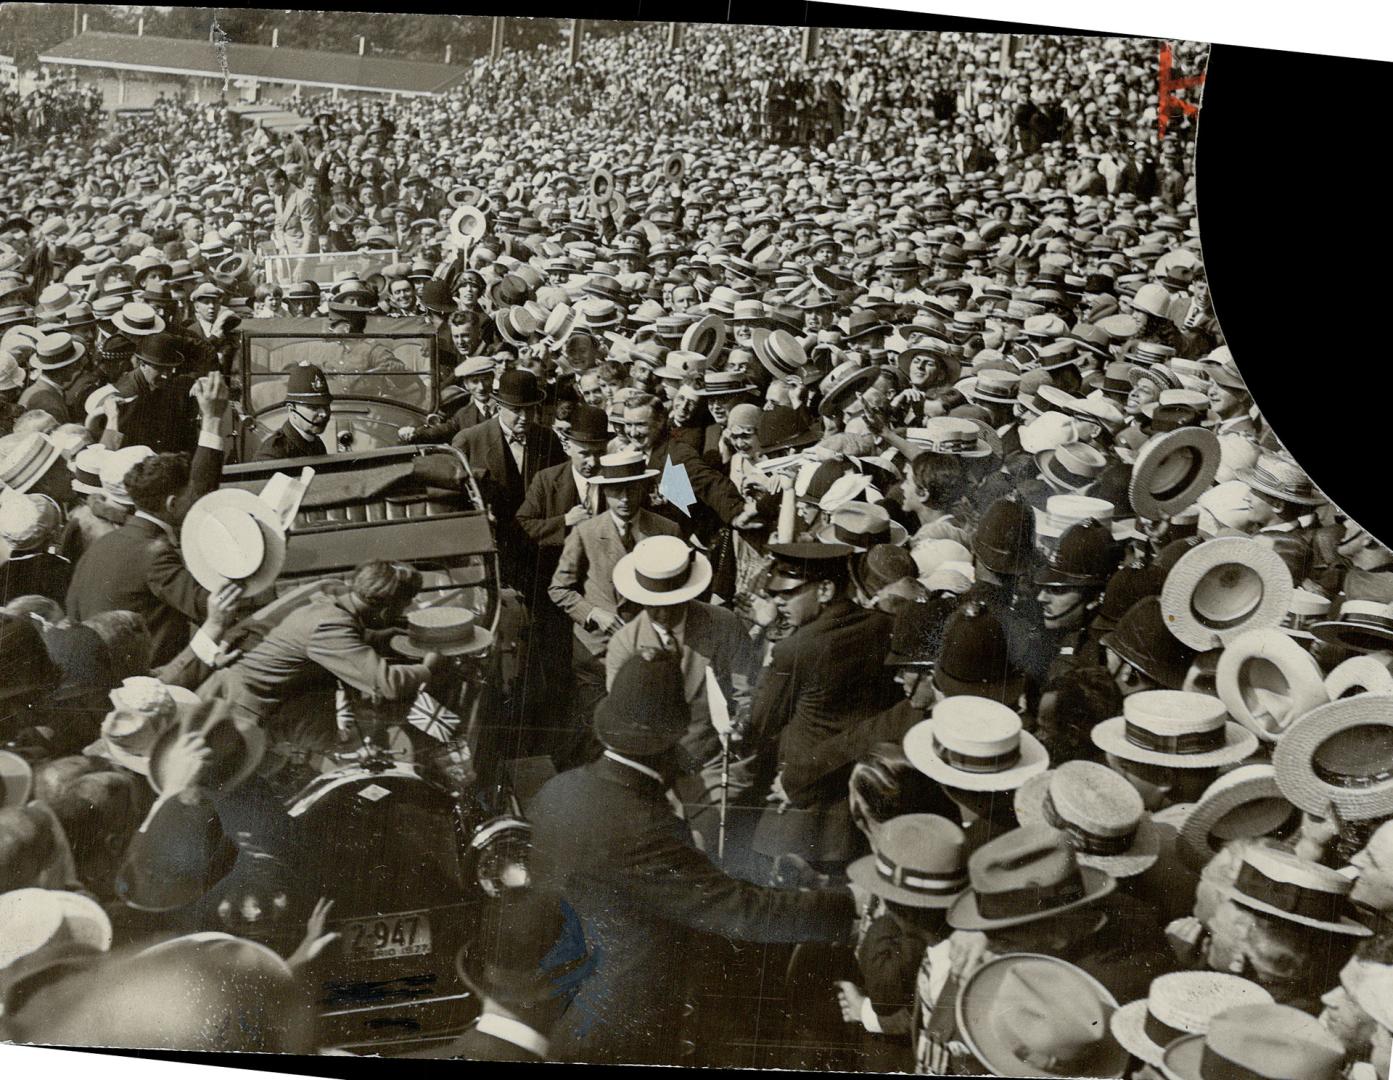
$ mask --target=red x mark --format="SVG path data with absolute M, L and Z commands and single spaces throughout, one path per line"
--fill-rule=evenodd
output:
M 1164 139 L 1173 109 L 1177 108 L 1184 114 L 1192 117 L 1198 114 L 1200 106 L 1175 95 L 1175 91 L 1204 84 L 1205 74 L 1182 77 L 1172 77 L 1172 54 L 1169 42 L 1162 42 L 1160 46 L 1159 63 L 1159 86 L 1158 119 L 1159 138 Z

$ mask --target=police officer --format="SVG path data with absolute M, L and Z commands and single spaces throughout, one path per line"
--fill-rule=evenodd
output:
M 286 399 L 288 410 L 287 420 L 280 429 L 263 443 L 256 453 L 254 460 L 270 460 L 325 455 L 329 452 L 321 436 L 329 423 L 332 398 L 322 369 L 303 360 L 289 371 Z

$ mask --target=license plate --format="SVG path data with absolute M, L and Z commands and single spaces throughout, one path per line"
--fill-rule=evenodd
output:
M 430 954 L 431 950 L 431 929 L 428 912 L 412 912 L 345 921 L 340 929 L 349 960 L 358 961 L 379 960 Z

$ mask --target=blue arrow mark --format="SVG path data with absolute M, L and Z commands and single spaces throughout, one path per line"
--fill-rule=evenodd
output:
M 662 496 L 685 514 L 690 515 L 688 508 L 697 501 L 684 465 L 674 463 L 669 454 L 661 477 L 659 491 Z

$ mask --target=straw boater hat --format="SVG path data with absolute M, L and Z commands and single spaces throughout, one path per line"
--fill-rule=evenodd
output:
M 945 416 L 926 419 L 922 427 L 908 429 L 905 438 L 932 453 L 969 458 L 980 458 L 993 454 L 993 445 L 985 438 L 981 425 L 974 421 L 966 418 Z
M 1235 764 L 1257 750 L 1257 737 L 1229 719 L 1222 701 L 1209 695 L 1176 690 L 1149 690 L 1128 695 L 1123 702 L 1123 715 L 1102 721 L 1092 729 L 1092 741 L 1100 749 L 1126 761 L 1177 768 L 1209 768 Z
M 1021 953 L 998 957 L 981 966 L 964 984 L 955 1005 L 957 1027 L 969 1049 L 990 1075 L 1008 1077 L 1122 1077 L 1128 1064 L 1128 1053 L 1109 1033 L 1109 1022 L 1118 1006 L 1112 994 L 1090 974 L 1063 960 L 1039 954 Z
M 639 451 L 626 450 L 600 456 L 599 469 L 588 481 L 590 485 L 614 485 L 631 483 L 650 479 L 659 475 L 659 470 L 649 468 L 646 456 Z
M 1376 599 L 1360 599 L 1345 597 L 1333 617 L 1310 623 L 1309 630 L 1319 639 L 1357 652 L 1364 653 L 1393 649 L 1393 604 Z
M 1162 520 L 1191 505 L 1213 482 L 1221 461 L 1221 449 L 1217 437 L 1205 428 L 1185 427 L 1152 437 L 1141 448 L 1133 465 L 1128 491 L 1131 504 L 1138 516 L 1154 520 Z
M 1294 588 L 1288 609 L 1281 625 L 1283 632 L 1295 639 L 1306 641 L 1315 641 L 1315 635 L 1308 630 L 1310 624 L 1328 614 L 1331 604 L 1329 599 L 1315 592 L 1302 588 Z
M 1326 676 L 1324 685 L 1329 699 L 1333 701 L 1358 693 L 1393 694 L 1393 671 L 1390 671 L 1388 654 L 1374 655 L 1361 655 L 1349 658 L 1337 666 Z
M 714 363 L 725 347 L 726 333 L 724 322 L 720 316 L 713 314 L 705 317 L 687 327 L 682 336 L 681 351 L 696 352 L 706 357 L 708 364 Z
M 990 931 L 1037 922 L 1100 900 L 1114 891 L 1115 881 L 1102 870 L 1079 865 L 1074 852 L 1061 832 L 1041 824 L 1012 830 L 982 845 L 968 858 L 969 888 L 949 909 L 948 922 L 953 929 Z
M 1111 1016 L 1110 1027 L 1114 1038 L 1133 1055 L 1150 1065 L 1159 1067 L 1167 1046 L 1186 1035 L 1204 1035 L 1215 1017 L 1233 1007 L 1256 1004 L 1270 1004 L 1273 999 L 1268 991 L 1256 983 L 1232 974 L 1208 971 L 1179 971 L 1159 976 L 1152 980 L 1147 998 L 1124 1005 Z
M 1193 806 L 1180 829 L 1177 849 L 1184 861 L 1198 871 L 1230 840 L 1266 837 L 1283 831 L 1294 822 L 1297 810 L 1283 795 L 1278 784 L 1275 767 L 1264 762 L 1241 766 L 1217 778 Z
M 904 545 L 908 539 L 908 532 L 903 526 L 893 520 L 882 505 L 850 500 L 831 513 L 831 520 L 818 531 L 816 538 L 819 542 L 845 544 L 864 552 L 877 544 Z
M 630 601 L 645 606 L 672 606 L 696 599 L 710 586 L 713 572 L 710 561 L 679 538 L 671 536 L 655 536 L 641 540 L 616 563 L 613 573 L 613 584 L 617 592 Z
M 1126 779 L 1106 766 L 1086 761 L 1070 761 L 1030 779 L 1015 792 L 1014 803 L 1016 817 L 1021 826 L 1045 824 L 1064 832 L 1081 865 L 1096 867 L 1119 879 L 1141 874 L 1159 859 L 1160 835 L 1135 788 Z
M 1339 1080 L 1346 1056 L 1345 1047 L 1329 1033 L 1317 1018 L 1290 1006 L 1278 1004 L 1253 1004 L 1232 1007 L 1212 1018 L 1207 1034 L 1181 1037 L 1166 1047 L 1160 1067 L 1165 1080 L 1225 1080 Z
M 948 786 L 971 791 L 1010 791 L 1049 768 L 1048 752 L 1035 736 L 1023 730 L 1020 718 L 1011 708 L 991 699 L 969 695 L 957 695 L 943 699 L 934 706 L 931 717 L 914 725 L 902 740 L 907 758 L 919 771 Z
M 286 473 L 276 473 L 258 495 L 240 488 L 222 488 L 205 495 L 190 510 L 181 529 L 181 548 L 186 566 L 195 579 L 212 593 L 233 580 L 243 585 L 246 596 L 255 596 L 272 586 L 284 566 L 288 533 L 314 472 L 307 466 L 297 480 Z
M 1260 845 L 1245 850 L 1236 880 L 1226 891 L 1229 898 L 1240 905 L 1304 926 L 1347 936 L 1368 937 L 1373 932 L 1352 918 L 1349 897 L 1354 883 L 1350 878 L 1287 850 L 1273 846 Z
M 1303 505 L 1315 505 L 1324 501 L 1324 497 L 1297 463 L 1284 453 L 1262 453 L 1253 466 L 1238 473 L 1237 477 L 1256 490 L 1283 501 Z
M 967 885 L 965 836 L 961 828 L 944 818 L 928 814 L 906 814 L 886 821 L 875 836 L 874 853 L 853 861 L 846 870 L 850 880 L 883 899 L 914 908 L 947 909 Z
M 485 650 L 492 644 L 493 636 L 488 630 L 476 625 L 477 615 L 465 607 L 439 606 L 408 612 L 406 619 L 408 632 L 391 637 L 391 647 L 400 654 L 418 658 L 433 653 L 449 656 L 471 655 Z
M 1266 742 L 1276 741 L 1291 723 L 1313 708 L 1329 701 L 1320 667 L 1311 655 L 1289 636 L 1277 629 L 1247 631 L 1228 642 L 1219 660 L 1215 675 L 1216 691 L 1233 718 Z
M 1316 707 L 1291 725 L 1277 745 L 1273 759 L 1282 795 L 1304 811 L 1326 817 L 1332 804 L 1345 821 L 1363 821 L 1393 816 L 1393 694 L 1362 694 Z
M 1278 627 L 1288 611 L 1294 586 L 1289 568 L 1273 548 L 1245 537 L 1224 537 L 1207 541 L 1182 555 L 1169 572 L 1161 592 L 1161 605 L 1168 629 L 1185 644 L 1201 652 L 1219 647 L 1248 630 Z

